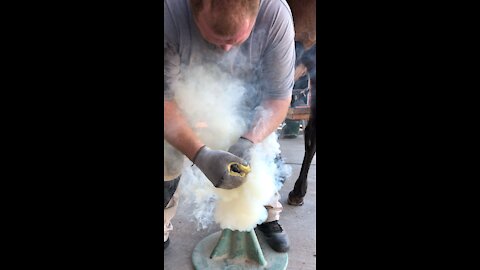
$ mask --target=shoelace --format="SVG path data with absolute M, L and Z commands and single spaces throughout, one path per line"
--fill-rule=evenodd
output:
M 272 232 L 282 232 L 283 230 L 281 226 L 281 225 L 276 222 L 271 222 L 273 223 L 264 224 L 262 225 L 266 227 L 264 228 Z
M 281 224 L 275 223 L 273 225 L 274 228 L 273 231 L 278 232 L 282 232 L 283 230 L 281 226 L 279 225 Z

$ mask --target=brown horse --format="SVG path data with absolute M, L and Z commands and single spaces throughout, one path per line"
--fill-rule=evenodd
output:
M 289 193 L 288 200 L 288 204 L 298 206 L 303 205 L 304 201 L 303 199 L 307 190 L 307 178 L 312 159 L 316 152 L 316 69 L 316 0 L 286 0 L 292 11 L 295 28 L 295 36 L 297 56 L 295 75 L 295 81 L 307 73 L 309 74 L 311 95 L 310 102 L 310 111 L 308 116 L 308 122 L 304 131 L 305 145 L 305 153 L 299 177 L 296 181 L 293 190 Z

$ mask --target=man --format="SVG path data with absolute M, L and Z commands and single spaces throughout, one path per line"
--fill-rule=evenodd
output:
M 231 162 L 249 164 L 248 152 L 257 143 L 261 142 L 276 130 L 285 118 L 290 104 L 293 85 L 295 54 L 293 21 L 291 11 L 284 0 L 164 0 L 164 138 L 165 142 L 164 187 L 164 249 L 169 245 L 169 233 L 172 229 L 171 220 L 175 213 L 178 202 L 176 190 L 180 177 L 184 156 L 191 160 L 217 188 L 233 189 L 244 183 L 244 178 L 227 174 L 224 168 Z M 192 65 L 213 64 L 250 85 L 254 85 L 245 103 L 251 110 L 249 129 L 226 151 L 209 149 L 195 134 L 180 111 L 174 99 L 175 91 L 174 85 L 184 69 Z M 281 207 L 278 191 L 267 206 L 268 216 L 267 220 L 257 227 L 264 235 L 269 245 L 278 252 L 287 252 L 289 248 L 288 236 L 278 223 Z M 256 113 L 259 106 L 265 109 L 268 113 Z M 171 154 L 172 150 L 177 150 L 176 154 Z

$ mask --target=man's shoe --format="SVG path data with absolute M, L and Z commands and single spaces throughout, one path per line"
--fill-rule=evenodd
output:
M 164 250 L 168 247 L 170 242 L 169 237 L 166 242 L 165 240 L 164 243 Z
M 272 222 L 264 223 L 256 227 L 262 232 L 266 241 L 273 250 L 283 253 L 289 251 L 289 242 L 287 234 L 283 230 L 277 220 Z

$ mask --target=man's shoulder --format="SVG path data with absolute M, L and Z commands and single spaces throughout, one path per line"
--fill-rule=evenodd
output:
M 185 3 L 187 3 L 185 2 L 189 0 L 164 0 L 164 4 L 167 5 L 172 6 L 172 5 Z
M 279 0 L 274 2 L 278 2 L 279 5 L 281 5 L 281 7 L 286 9 L 287 10 L 291 13 L 290 7 L 287 1 L 285 0 Z
M 189 0 L 164 0 L 164 8 L 174 15 L 180 14 L 188 12 L 188 5 L 187 1 Z
M 293 17 L 290 8 L 288 4 L 285 0 L 262 0 L 260 9 L 260 13 L 257 18 L 258 26 L 258 31 L 264 31 L 266 28 L 269 34 L 270 33 L 269 37 L 273 38 L 278 35 L 275 34 L 280 31 L 285 31 L 285 26 L 293 28 Z M 266 36 L 267 40 L 269 38 Z
M 190 13 L 188 5 L 188 0 L 164 0 L 164 34 L 170 36 L 171 38 L 174 36 L 178 36 L 185 32 L 186 29 L 189 29 L 189 23 Z M 183 28 L 183 31 L 178 30 Z
M 264 12 L 274 14 L 278 14 L 278 12 L 287 12 L 291 17 L 291 11 L 289 6 L 286 0 L 261 0 L 261 9 L 265 10 L 264 11 Z

